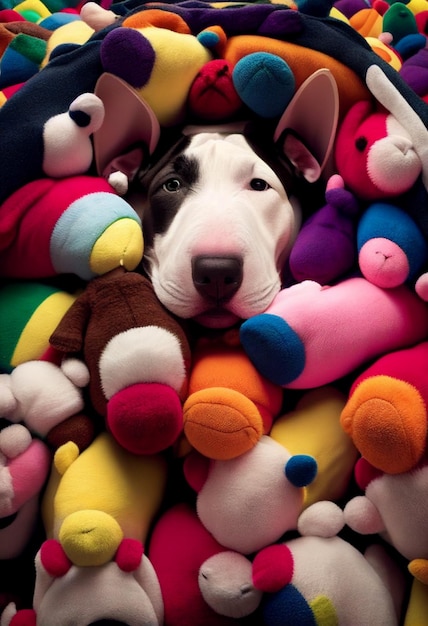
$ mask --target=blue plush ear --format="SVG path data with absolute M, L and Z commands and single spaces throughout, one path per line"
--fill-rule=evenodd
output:
M 315 478 L 317 474 L 317 465 L 316 461 L 312 456 L 303 454 L 292 455 L 285 467 L 285 474 L 288 480 L 296 487 L 304 487 L 310 484 Z

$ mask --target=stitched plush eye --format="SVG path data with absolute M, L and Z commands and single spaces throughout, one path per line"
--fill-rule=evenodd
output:
M 359 136 L 355 141 L 355 145 L 356 149 L 360 152 L 363 152 L 366 147 L 368 143 L 367 139 L 363 136 Z
M 264 191 L 270 188 L 270 185 L 264 180 L 260 178 L 253 178 L 250 182 L 250 186 L 252 190 L 259 191 Z
M 177 193 L 181 188 L 181 183 L 179 179 L 175 178 L 171 178 L 169 179 L 163 183 L 162 188 L 166 191 L 170 193 Z

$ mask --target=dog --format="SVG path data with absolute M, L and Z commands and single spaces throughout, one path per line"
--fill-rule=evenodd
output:
M 259 155 L 268 150 L 246 130 L 191 127 L 183 130 L 183 136 L 162 162 L 139 178 L 146 192 L 146 202 L 143 211 L 143 229 L 145 240 L 145 269 L 152 282 L 157 297 L 169 311 L 183 319 L 191 319 L 208 328 L 227 328 L 242 320 L 265 311 L 281 287 L 281 272 L 301 224 L 302 212 L 297 197 L 290 193 L 299 177 L 313 183 L 320 175 L 320 165 L 294 133 L 286 133 L 282 143 L 283 153 L 274 166 Z M 271 144 L 271 159 L 276 155 Z

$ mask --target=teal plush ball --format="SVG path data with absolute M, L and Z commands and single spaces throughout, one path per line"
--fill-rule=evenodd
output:
M 255 113 L 263 118 L 270 119 L 281 116 L 294 94 L 295 90 L 295 80 L 292 70 L 284 60 L 274 54 L 262 52 L 256 52 L 248 55 L 239 60 L 234 69 L 232 77 L 235 88 L 243 102 Z

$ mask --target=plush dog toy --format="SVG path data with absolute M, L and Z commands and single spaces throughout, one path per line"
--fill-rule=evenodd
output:
M 353 530 L 362 534 L 381 534 L 405 558 L 409 560 L 409 570 L 413 576 L 426 585 L 428 584 L 428 544 L 426 532 L 428 477 L 426 459 L 409 471 L 398 474 L 387 474 L 381 472 L 369 464 L 365 459 L 361 458 L 355 467 L 357 483 L 365 494 L 356 496 L 347 503 L 344 509 L 344 520 Z
M 3 612 L 0 620 L 1 626 L 37 625 L 52 626 L 66 623 L 72 620 L 73 624 L 104 623 L 118 623 L 137 626 L 143 622 L 152 626 L 163 626 L 163 604 L 158 580 L 150 562 L 143 552 L 143 545 L 137 540 L 123 539 L 111 561 L 102 565 L 83 567 L 75 565 L 68 558 L 57 540 L 49 539 L 42 544 L 35 558 L 36 578 L 33 605 L 33 609 L 24 609 L 17 611 L 14 603 L 10 603 Z
M 246 320 L 240 327 L 240 336 L 243 347 L 260 373 L 270 380 L 287 388 L 303 389 L 328 384 L 350 373 L 370 360 L 392 350 L 411 345 L 425 338 L 428 328 L 427 307 L 407 285 L 385 290 L 360 277 L 351 277 L 332 286 L 322 286 L 313 281 L 308 281 L 283 289 L 264 313 Z
M 381 471 L 391 474 L 398 474 L 409 472 L 423 459 L 426 452 L 428 391 L 427 384 L 427 366 L 428 344 L 426 340 L 407 348 L 389 352 L 378 359 L 358 376 L 351 387 L 348 400 L 342 412 L 340 420 L 345 432 L 349 435 L 362 456 L 372 465 Z
M 123 539 L 132 539 L 144 543 L 164 495 L 167 469 L 165 459 L 159 455 L 133 455 L 121 448 L 107 432 L 101 432 L 82 454 L 73 442 L 66 443 L 55 452 L 52 470 L 43 498 L 42 515 L 47 538 L 58 540 L 69 560 L 78 567 L 99 566 L 111 562 Z
M 166 311 L 159 302 L 148 279 L 134 272 L 126 272 L 119 268 L 114 271 L 92 280 L 66 313 L 50 338 L 51 346 L 65 357 L 76 356 L 83 360 L 89 371 L 89 391 L 91 403 L 96 412 L 105 419 L 106 426 L 120 445 L 137 455 L 158 452 L 174 444 L 183 429 L 182 403 L 187 395 L 187 376 L 190 363 L 190 350 L 186 335 L 181 324 Z
M 258 608 L 262 593 L 253 587 L 251 561 L 241 554 L 225 549 L 209 532 L 202 524 L 192 506 L 183 502 L 179 502 L 167 509 L 156 523 L 151 536 L 148 555 L 157 575 L 161 587 L 165 613 L 165 626 L 187 626 L 191 620 L 192 626 L 232 626 L 239 619 L 252 614 Z
M 210 461 L 200 455 L 190 455 L 185 459 L 184 470 L 187 480 L 197 493 L 196 509 L 199 518 L 205 527 L 222 546 L 247 555 L 255 552 L 277 540 L 287 531 L 296 529 L 298 518 L 302 510 L 304 498 L 304 488 L 314 480 L 317 472 L 316 460 L 308 455 L 291 455 L 286 448 L 265 434 L 252 449 L 236 458 L 224 461 Z
M 301 626 L 323 622 L 340 626 L 351 626 L 355 624 L 369 626 L 374 623 L 384 626 L 398 626 L 404 594 L 404 582 L 398 567 L 392 559 L 377 546 L 369 549 L 365 555 L 345 540 L 337 536 L 330 537 L 302 536 L 277 545 L 267 547 L 256 555 L 253 564 L 253 580 L 255 587 L 263 591 L 264 595 L 261 611 L 263 625 Z

